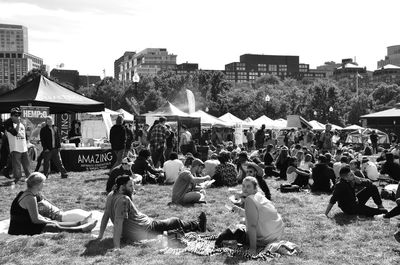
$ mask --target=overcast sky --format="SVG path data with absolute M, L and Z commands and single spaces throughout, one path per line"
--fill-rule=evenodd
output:
M 238 61 L 240 55 L 246 53 L 280 55 L 300 55 L 300 63 L 308 63 L 313 68 L 327 61 L 340 62 L 342 58 L 356 58 L 359 65 L 366 66 L 368 70 L 376 70 L 378 60 L 383 59 L 387 52 L 387 46 L 400 44 L 399 19 L 400 1 L 392 0 L 377 1 L 369 0 L 338 0 L 334 1 L 312 0 L 205 0 L 198 1 L 184 0 L 17 0 L 0 0 L 0 23 L 19 24 L 28 27 L 29 45 L 29 52 L 44 59 L 45 64 L 53 68 L 58 64 L 64 63 L 66 69 L 77 69 L 81 74 L 102 75 L 102 69 L 106 70 L 106 76 L 113 76 L 113 62 L 126 51 L 140 51 L 146 48 L 167 48 L 169 52 L 178 55 L 177 63 L 189 62 L 198 63 L 201 69 L 212 69 L 223 70 L 225 64 Z

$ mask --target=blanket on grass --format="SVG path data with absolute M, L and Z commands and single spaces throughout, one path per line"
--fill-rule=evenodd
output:
M 283 255 L 294 255 L 300 253 L 300 249 L 296 244 L 286 241 L 274 242 L 259 250 L 257 255 L 251 255 L 247 248 L 240 246 L 215 248 L 215 242 L 217 235 L 198 234 L 194 232 L 186 234 L 178 239 L 183 245 L 183 248 L 176 248 L 168 247 L 160 250 L 161 253 L 167 254 L 180 255 L 183 253 L 190 253 L 202 256 L 208 256 L 220 254 L 226 254 L 229 256 L 250 260 L 260 260 L 269 261 L 277 258 Z
M 0 222 L 0 240 L 5 239 L 11 237 L 18 237 L 16 236 L 8 235 L 8 231 L 10 220 L 11 219 L 6 219 L 1 221 Z M 92 213 L 92 219 L 94 219 L 98 221 L 96 226 L 91 232 L 92 234 L 98 232 L 100 229 L 101 220 L 103 216 L 103 212 L 95 210 L 90 212 Z M 107 226 L 111 226 L 112 224 L 110 220 L 107 225 Z

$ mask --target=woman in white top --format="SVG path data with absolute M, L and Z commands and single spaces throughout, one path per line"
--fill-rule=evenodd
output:
M 240 215 L 245 217 L 245 227 L 239 227 L 233 232 L 229 229 L 226 230 L 219 235 L 216 241 L 216 247 L 221 247 L 224 240 L 235 240 L 239 243 L 249 246 L 251 254 L 256 254 L 257 245 L 263 247 L 269 244 L 280 240 L 283 232 L 284 224 L 281 217 L 278 213 L 271 201 L 266 198 L 262 194 L 258 192 L 257 185 L 258 187 L 257 180 L 253 177 L 247 177 L 243 180 L 242 187 L 242 201 L 244 201 L 244 208 L 234 205 L 232 211 L 240 214 Z
M 287 178 L 287 182 L 293 185 L 297 185 L 301 187 L 306 186 L 308 185 L 308 181 L 310 177 L 310 172 L 305 170 L 303 170 L 297 167 L 298 166 L 298 162 L 296 157 L 290 157 L 288 161 L 288 165 L 289 165 L 286 172 Z

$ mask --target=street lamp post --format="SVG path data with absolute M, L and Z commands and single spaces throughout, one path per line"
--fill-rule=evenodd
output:
M 140 80 L 140 77 L 136 71 L 132 78 L 133 84 L 134 82 L 135 90 L 137 90 L 137 87 Z
M 333 111 L 333 107 L 331 105 L 329 108 L 329 113 L 328 117 L 327 122 L 329 122 L 329 117 L 331 117 Z
M 271 99 L 269 95 L 267 95 L 265 96 L 266 106 L 266 113 L 267 115 L 268 108 L 268 104 Z

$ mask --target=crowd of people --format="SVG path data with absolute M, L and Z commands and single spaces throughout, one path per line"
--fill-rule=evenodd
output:
M 386 221 L 400 213 L 400 191 L 395 195 L 398 206 L 390 211 L 384 208 L 376 180 L 383 178 L 396 182 L 400 181 L 399 145 L 395 144 L 390 149 L 383 149 L 372 141 L 371 150 L 366 149 L 356 151 L 351 147 L 341 146 L 334 142 L 335 133 L 331 131 L 331 125 L 327 125 L 325 131 L 317 136 L 310 130 L 289 130 L 284 144 L 280 145 L 266 137 L 265 126 L 253 133 L 252 127 L 247 133 L 247 145 L 243 146 L 230 143 L 216 145 L 209 143 L 209 152 L 205 161 L 200 160 L 196 152 L 190 132 L 183 126 L 180 142 L 174 140 L 176 133 L 166 122 L 166 118 L 162 117 L 152 126 L 145 125 L 136 133 L 128 136 L 122 116 L 110 130 L 110 141 L 117 160 L 110 170 L 106 186 L 107 200 L 98 238 L 103 238 L 107 222 L 111 220 L 114 226 L 113 233 L 114 247 L 119 248 L 122 239 L 135 241 L 155 236 L 169 230 L 192 231 L 205 232 L 207 225 L 207 216 L 202 211 L 197 220 L 187 221 L 174 217 L 161 220 L 150 218 L 139 210 L 132 200 L 136 185 L 150 184 L 171 185 L 171 195 L 170 204 L 191 205 L 198 203 L 213 203 L 208 201 L 205 189 L 210 187 L 214 193 L 220 187 L 242 186 L 241 191 L 235 193 L 231 200 L 234 205 L 226 207 L 244 217 L 243 225 L 234 231 L 227 229 L 220 234 L 216 241 L 216 247 L 222 247 L 225 240 L 234 240 L 249 247 L 251 252 L 255 252 L 257 248 L 281 239 L 284 227 L 283 220 L 274 205 L 268 182 L 273 178 L 282 182 L 281 191 L 299 191 L 307 189 L 314 193 L 324 193 L 331 194 L 325 213 L 327 218 L 336 201 L 343 213 L 377 217 Z M 27 190 L 18 194 L 11 206 L 11 219 L 10 234 L 30 234 L 27 230 L 19 231 L 18 227 L 29 220 L 29 225 L 36 228 L 34 233 L 59 230 L 74 232 L 79 231 L 84 232 L 90 230 L 93 224 L 85 219 L 72 224 L 63 222 L 59 214 L 57 218 L 43 217 L 37 206 L 41 200 L 38 196 L 45 180 L 46 170 L 45 175 L 35 172 L 31 174 L 27 173 Z M 56 139 L 46 142 L 44 149 L 50 151 L 48 160 L 59 157 L 59 152 L 52 150 L 58 146 Z M 47 119 L 47 128 L 42 132 L 50 137 L 56 133 L 52 130 L 52 119 Z M 370 197 L 376 203 L 376 208 L 365 205 Z M 400 242 L 400 232 L 396 232 L 395 239 Z M 370 162 L 371 154 L 376 154 L 375 160 Z M 21 133 L 21 127 L 16 126 L 15 131 Z M 133 148 L 135 140 L 138 144 Z

